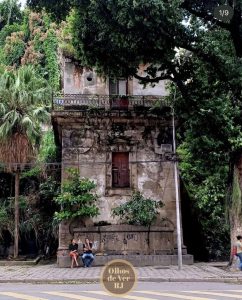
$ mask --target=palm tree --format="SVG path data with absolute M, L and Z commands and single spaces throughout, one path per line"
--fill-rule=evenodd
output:
M 14 244 L 14 257 L 18 257 L 19 223 L 19 194 L 20 172 L 26 163 L 33 161 L 40 141 L 41 133 L 41 125 L 50 119 L 48 109 L 51 98 L 51 89 L 47 81 L 39 76 L 31 66 L 24 66 L 14 71 L 5 71 L 0 77 L 0 160 L 5 166 L 7 171 L 15 174 L 15 203 L 14 207 L 15 215 Z

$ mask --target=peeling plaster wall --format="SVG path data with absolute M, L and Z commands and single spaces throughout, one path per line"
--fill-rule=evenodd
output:
M 108 79 L 106 80 L 97 76 L 95 72 L 87 68 L 81 66 L 65 58 L 64 71 L 64 92 L 67 94 L 92 94 L 109 95 L 109 88 Z M 134 79 L 128 81 L 128 94 L 133 95 L 156 95 L 167 96 L 168 92 L 165 87 L 166 81 L 161 81 L 153 87 L 148 86 L 144 89 L 137 79 L 133 78 Z M 140 66 L 139 76 L 146 76 L 144 67 Z M 86 79 L 91 75 L 93 79 L 89 81 Z
M 154 86 L 147 85 L 146 88 L 143 88 L 143 85 L 140 84 L 138 79 L 134 78 L 133 79 L 133 94 L 136 95 L 154 95 L 167 96 L 168 94 L 168 90 L 166 89 L 166 85 L 168 81 L 164 80 L 160 81 Z M 142 77 L 146 77 L 147 75 L 147 73 L 145 71 L 145 70 L 147 66 L 141 65 L 140 66 L 138 74 L 138 75 Z
M 160 162 L 161 158 L 161 154 L 156 153 L 156 138 L 157 131 L 162 131 L 162 127 L 158 124 L 153 127 L 144 125 L 145 121 L 141 120 L 140 124 L 134 124 L 132 121 L 120 123 L 119 120 L 112 121 L 109 119 L 103 120 L 91 119 L 83 119 L 81 123 L 69 124 L 64 125 L 62 132 L 62 162 L 68 166 L 75 166 L 79 165 L 80 176 L 92 179 L 97 183 L 97 192 L 100 197 L 99 201 L 100 215 L 93 221 L 106 221 L 115 224 L 116 220 L 111 217 L 111 209 L 128 200 L 132 192 L 132 189 L 138 189 L 147 197 L 163 201 L 165 205 L 161 212 L 161 216 L 168 218 L 171 223 L 175 224 L 175 195 L 173 173 L 173 166 L 171 162 Z M 111 172 L 112 160 L 112 152 L 129 152 L 131 188 L 112 188 Z
M 67 94 L 98 94 L 103 95 L 108 94 L 109 89 L 106 80 L 97 76 L 96 73 L 89 69 L 81 66 L 70 61 L 66 59 L 65 61 L 64 70 L 64 93 Z M 91 74 L 92 78 L 91 82 L 87 79 L 90 75 Z

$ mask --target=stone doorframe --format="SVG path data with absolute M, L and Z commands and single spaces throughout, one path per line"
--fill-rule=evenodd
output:
M 127 195 L 131 195 L 132 191 L 133 190 L 138 188 L 138 180 L 137 153 L 137 145 L 117 144 L 112 146 L 111 146 L 107 148 L 106 155 L 106 179 L 105 196 L 110 196 L 119 194 L 119 195 L 123 196 Z M 112 187 L 112 153 L 115 152 L 129 152 L 129 158 L 130 180 L 130 187 L 128 188 L 116 188 Z

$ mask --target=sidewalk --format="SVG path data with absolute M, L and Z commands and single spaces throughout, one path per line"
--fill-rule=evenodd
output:
M 50 264 L 48 265 L 24 266 L 4 266 L 0 267 L 0 283 L 13 282 L 36 283 L 98 283 L 102 269 L 101 267 L 96 267 L 86 268 L 80 267 L 72 269 L 70 268 L 58 268 L 56 264 Z M 198 263 L 189 266 L 185 264 L 180 272 L 176 266 L 166 266 L 168 267 L 160 266 L 140 267 L 136 268 L 139 281 L 160 282 L 168 281 L 177 282 L 187 281 L 214 282 L 225 282 L 242 283 L 242 271 L 226 271 L 213 265 L 204 263 Z

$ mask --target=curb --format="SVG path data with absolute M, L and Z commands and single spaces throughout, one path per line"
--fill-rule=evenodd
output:
M 11 260 L 0 260 L 0 266 L 33 266 L 37 265 L 41 258 L 42 257 L 37 257 L 36 259 L 32 260 L 21 260 L 17 261 Z
M 54 279 L 33 279 L 29 278 L 31 279 L 0 279 L 0 284 L 3 283 L 19 283 L 40 284 L 95 284 L 100 283 L 100 278 L 87 278 L 72 280 L 74 279 L 62 279 L 58 280 Z M 229 283 L 242 284 L 242 279 L 241 277 L 231 278 L 193 278 L 195 279 L 189 278 L 150 278 L 142 277 L 138 279 L 138 282 L 152 282 L 156 283 L 163 282 L 206 282 Z

